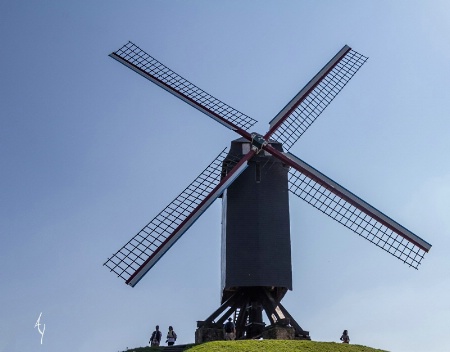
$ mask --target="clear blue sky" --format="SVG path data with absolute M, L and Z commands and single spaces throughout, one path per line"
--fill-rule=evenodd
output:
M 154 325 L 159 324 L 164 332 L 173 324 L 181 343 L 193 342 L 197 320 L 203 320 L 220 305 L 220 201 L 216 201 L 135 288 L 128 287 L 101 264 L 169 203 L 236 135 L 107 56 L 130 40 L 204 90 L 259 121 L 254 130 L 264 133 L 270 120 L 345 43 L 370 59 L 300 140 L 290 151 L 434 245 L 417 272 L 294 197 L 290 199 L 294 290 L 287 294 L 283 304 L 316 341 L 338 341 L 343 329 L 348 329 L 353 343 L 402 352 L 449 351 L 450 292 L 450 162 L 450 93 L 450 6 L 447 1 L 202 1 L 40 1 L 4 1 L 0 3 L 0 268 L 0 352 L 115 351 L 146 345 Z M 42 344 L 35 324 L 40 313 L 46 328 Z

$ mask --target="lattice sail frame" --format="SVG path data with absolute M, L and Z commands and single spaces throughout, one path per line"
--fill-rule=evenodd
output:
M 225 126 L 233 130 L 240 129 L 247 130 L 254 125 L 257 121 L 224 103 L 182 77 L 145 52 L 132 42 L 129 42 L 110 56 L 143 76 L 209 116 Z
M 431 245 L 367 203 L 349 191 L 290 153 L 287 155 L 307 172 L 302 172 L 297 169 L 291 168 L 289 172 L 289 191 L 333 219 L 402 261 L 411 267 L 417 269 L 426 253 L 430 249 Z
M 270 126 L 276 128 L 275 132 L 266 136 L 281 142 L 285 151 L 288 151 L 324 110 L 355 74 L 368 58 L 345 46 L 297 95 L 270 123 Z M 280 124 L 276 125 L 279 119 L 284 119 Z M 287 116 L 282 116 L 286 114 L 285 110 L 287 110 Z
M 173 237 L 174 232 L 182 225 L 193 212 L 198 207 L 220 182 L 224 175 L 223 163 L 227 157 L 227 164 L 232 169 L 239 161 L 238 157 L 234 159 L 224 149 L 203 171 L 200 175 L 167 206 L 128 242 L 103 264 L 130 284 L 133 275 L 151 258 L 158 254 L 153 263 L 145 270 L 148 271 L 160 258 L 181 236 L 186 231 L 190 225 L 184 229 L 183 233 L 178 233 L 176 238 Z M 131 284 L 133 286 L 145 275 L 144 271 L 137 280 Z M 164 253 L 156 253 L 163 248 Z

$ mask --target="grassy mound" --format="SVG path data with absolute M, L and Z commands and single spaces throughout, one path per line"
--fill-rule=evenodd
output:
M 240 341 L 217 341 L 194 345 L 188 345 L 184 351 L 189 352 L 388 352 L 386 351 L 372 348 L 360 345 L 345 344 L 332 342 L 319 342 L 309 341 L 287 340 L 242 340 Z M 131 350 L 127 352 L 149 352 L 164 351 L 164 348 L 154 348 L 146 347 L 144 348 L 138 348 Z
M 361 352 L 387 352 L 377 349 L 370 348 L 365 346 L 328 342 L 299 341 L 293 340 L 252 340 L 245 341 L 234 341 L 228 342 L 222 341 L 218 341 L 201 344 L 190 348 L 185 351 L 192 352 L 259 352 L 263 351 L 274 352 L 292 352 L 296 351 L 301 352 Z

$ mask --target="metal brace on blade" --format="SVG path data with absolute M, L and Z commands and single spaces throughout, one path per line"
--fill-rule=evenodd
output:
M 257 154 L 261 151 L 264 146 L 268 144 L 268 143 L 261 134 L 253 133 L 250 135 L 252 136 L 252 140 L 251 142 L 253 151 L 256 151 Z

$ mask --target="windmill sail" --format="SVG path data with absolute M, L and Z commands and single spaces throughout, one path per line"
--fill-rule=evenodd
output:
M 331 102 L 366 61 L 368 58 L 360 54 L 353 50 L 348 46 L 344 46 L 300 92 L 278 113 L 270 123 L 270 129 L 265 136 L 266 140 L 270 138 L 283 143 L 283 150 L 288 151 L 292 146 L 302 135 Z
M 330 217 L 399 259 L 410 266 L 417 269 L 424 256 L 430 249 L 431 245 L 355 195 L 292 154 L 284 153 L 292 161 L 295 168 L 291 168 L 289 178 L 289 190 L 294 194 Z
M 257 121 L 233 108 L 202 90 L 173 71 L 145 52 L 132 42 L 129 42 L 115 52 L 113 52 L 110 56 L 174 95 L 199 110 L 228 128 L 235 130 L 240 129 L 247 130 L 254 125 Z
M 233 166 L 230 157 L 224 149 L 204 171 L 177 197 L 128 242 L 103 264 L 124 280 L 133 288 L 139 281 L 189 228 L 199 217 L 247 167 L 247 160 L 254 154 L 251 152 L 241 160 L 236 159 Z M 223 163 L 226 157 L 231 170 L 227 175 L 223 174 Z

